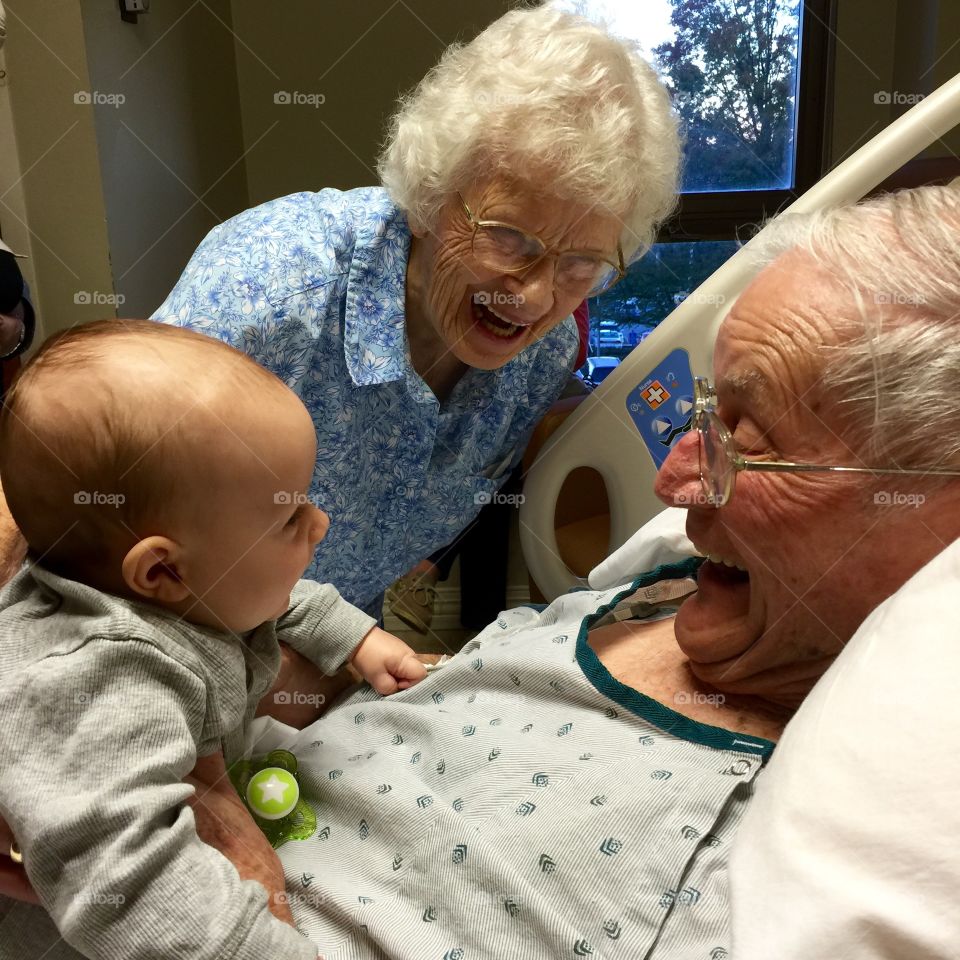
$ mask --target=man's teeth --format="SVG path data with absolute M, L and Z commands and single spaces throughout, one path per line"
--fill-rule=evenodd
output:
M 743 572 L 748 572 L 744 567 L 732 561 L 727 560 L 717 555 L 708 553 L 706 556 L 708 560 L 715 563 L 725 565 L 725 566 L 735 568 Z

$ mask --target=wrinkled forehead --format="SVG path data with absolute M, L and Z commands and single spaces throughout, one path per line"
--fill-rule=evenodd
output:
M 809 255 L 791 251 L 760 272 L 736 302 L 720 328 L 714 353 L 714 378 L 719 393 L 723 384 L 745 395 L 774 397 L 778 394 L 803 396 L 816 392 L 826 355 L 824 348 L 840 343 L 837 323 L 854 309 L 852 298 L 820 269 Z

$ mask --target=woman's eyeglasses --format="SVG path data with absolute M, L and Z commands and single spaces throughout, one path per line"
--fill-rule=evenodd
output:
M 617 263 L 610 258 L 588 251 L 566 251 L 560 254 L 553 251 L 536 236 L 504 222 L 476 218 L 460 194 L 457 193 L 472 228 L 471 250 L 477 261 L 489 270 L 501 273 L 523 273 L 549 255 L 556 260 L 554 285 L 559 289 L 582 299 L 597 296 L 607 291 L 625 275 L 625 269 L 621 245 L 617 246 Z

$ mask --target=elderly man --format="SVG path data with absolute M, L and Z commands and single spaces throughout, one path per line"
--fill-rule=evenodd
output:
M 724 416 L 749 459 L 800 459 L 886 467 L 874 477 L 843 473 L 788 476 L 756 472 L 740 476 L 736 498 L 712 518 L 692 517 L 687 527 L 698 543 L 749 561 L 750 605 L 726 597 L 724 610 L 698 608 L 715 629 L 730 624 L 726 664 L 711 657 L 706 671 L 723 671 L 731 678 L 762 649 L 778 617 L 780 644 L 794 664 L 800 642 L 811 651 L 855 635 L 794 716 L 745 818 L 731 862 L 733 954 L 738 960 L 829 957 L 833 960 L 940 960 L 957 957 L 960 929 L 955 896 L 960 873 L 960 783 L 955 758 L 960 726 L 955 684 L 960 655 L 956 601 L 960 569 L 960 415 L 956 387 L 960 366 L 960 180 L 947 187 L 907 191 L 862 205 L 778 225 L 767 239 L 768 252 L 792 248 L 753 287 L 780 278 L 768 301 L 782 303 L 776 338 L 765 324 L 749 339 L 750 368 L 768 375 L 768 360 L 783 356 L 791 378 L 761 407 L 740 404 L 735 388 Z M 743 352 L 718 350 L 717 363 L 736 375 Z M 811 439 L 804 447 L 783 447 L 779 439 L 794 417 L 794 435 Z M 781 535 L 766 541 L 760 533 L 776 526 Z M 804 357 L 812 359 L 811 376 L 803 375 Z M 908 579 L 888 602 L 876 603 Z M 802 634 L 790 629 L 806 619 Z M 697 644 L 690 628 L 687 648 Z
M 357 691 L 303 731 L 280 739 L 298 757 L 304 794 L 317 811 L 317 833 L 279 849 L 295 920 L 328 958 L 502 957 L 724 958 L 731 949 L 727 868 L 732 843 L 784 725 L 869 613 L 960 535 L 956 381 L 960 360 L 954 320 L 960 305 L 960 189 L 949 187 L 909 191 L 781 227 L 773 261 L 739 300 L 719 333 L 712 387 L 701 383 L 697 429 L 677 445 L 658 477 L 658 492 L 666 503 L 691 503 L 686 531 L 707 560 L 668 565 L 612 591 L 570 593 L 541 611 L 510 610 L 419 686 L 385 700 Z M 0 914 L 0 947 L 17 922 L 16 906 Z M 308 693 L 313 680 L 303 671 L 287 677 L 289 689 Z M 235 819 L 238 833 L 262 844 L 256 829 Z M 264 859 L 262 881 L 275 889 L 276 870 Z M 905 417 L 921 399 L 928 419 Z M 206 797 L 230 812 L 229 798 Z M 201 828 L 216 817 L 200 809 Z

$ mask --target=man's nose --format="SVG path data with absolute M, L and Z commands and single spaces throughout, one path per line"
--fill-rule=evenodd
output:
M 690 429 L 673 447 L 657 474 L 654 488 L 656 494 L 667 506 L 689 508 L 703 505 L 704 498 L 700 476 L 699 449 L 699 435 L 695 429 Z

